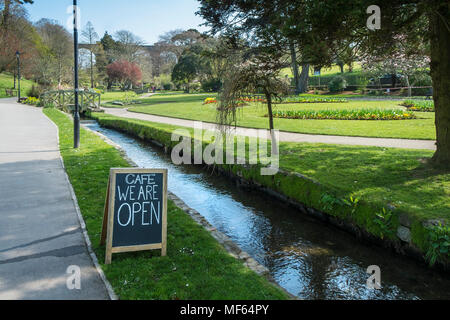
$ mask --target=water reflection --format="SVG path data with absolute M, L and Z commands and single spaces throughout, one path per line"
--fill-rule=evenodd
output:
M 303 299 L 450 299 L 450 281 L 448 276 L 431 271 L 413 261 L 391 254 L 380 248 L 363 245 L 346 233 L 305 216 L 294 209 L 260 192 L 239 188 L 231 180 L 214 175 L 197 166 L 174 166 L 167 155 L 158 149 L 116 131 L 102 128 L 95 124 L 88 124 L 89 128 L 99 131 L 121 146 L 132 160 L 142 167 L 169 169 L 169 190 L 198 211 L 213 225 L 231 238 L 243 249 L 268 268 L 276 281 L 289 292 Z M 369 276 L 366 271 L 369 265 L 379 265 L 382 273 L 382 290 L 371 290 L 366 288 L 366 282 Z

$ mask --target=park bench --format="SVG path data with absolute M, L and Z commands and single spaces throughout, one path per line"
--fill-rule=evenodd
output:
M 426 96 L 426 100 L 430 100 L 433 99 L 433 88 L 430 88 L 426 95 L 424 96 Z

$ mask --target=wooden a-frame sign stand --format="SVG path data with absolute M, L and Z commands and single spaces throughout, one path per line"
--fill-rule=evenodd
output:
M 117 253 L 155 250 L 157 249 L 161 249 L 161 255 L 166 257 L 167 251 L 167 177 L 168 171 L 165 169 L 141 169 L 131 168 L 129 169 L 111 169 L 109 179 L 104 210 L 103 224 L 100 245 L 106 245 L 106 249 L 105 264 L 111 264 L 112 260 L 112 254 Z M 117 176 L 118 174 L 139 175 L 162 175 L 162 184 L 161 188 L 162 192 L 162 198 L 160 199 L 162 208 L 161 213 L 161 240 L 156 243 L 147 243 L 118 246 L 113 246 L 115 219 L 116 212 L 115 203 L 116 198 Z

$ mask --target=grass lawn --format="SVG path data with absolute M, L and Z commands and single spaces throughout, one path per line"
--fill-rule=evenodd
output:
M 343 198 L 349 198 L 350 196 L 370 202 L 394 205 L 399 211 L 407 212 L 416 216 L 421 220 L 443 218 L 450 223 L 450 173 L 446 173 L 435 170 L 423 164 L 421 160 L 432 157 L 433 152 L 424 150 L 406 150 L 391 148 L 328 145 L 320 144 L 304 144 L 282 143 L 280 148 L 281 166 L 284 170 L 297 172 L 312 178 L 338 192 Z
M 338 65 L 332 65 L 331 67 L 327 68 L 322 68 L 321 73 L 322 76 L 337 75 L 335 76 L 342 74 L 340 73 L 341 69 Z M 281 74 L 282 76 L 286 76 L 287 75 L 288 77 L 293 78 L 292 68 L 286 68 L 282 70 Z M 353 72 L 360 72 L 362 69 L 361 63 L 355 62 L 353 66 Z M 314 76 L 314 72 L 313 68 L 310 68 L 310 77 Z M 349 67 L 345 64 L 344 69 L 345 72 L 349 72 Z M 301 73 L 301 66 L 299 66 L 300 70 Z
M 101 95 L 101 101 L 104 102 L 118 100 L 122 100 L 126 98 L 127 96 L 132 98 L 134 99 L 138 98 L 138 95 L 133 91 L 121 92 L 123 91 L 119 91 L 117 92 L 105 92 L 105 93 Z
M 155 299 L 159 300 L 184 299 L 190 300 L 229 299 L 247 300 L 260 299 L 287 299 L 285 293 L 271 284 L 264 278 L 243 266 L 240 262 L 229 255 L 207 231 L 197 224 L 186 214 L 169 201 L 168 216 L 168 257 L 160 257 L 158 251 L 120 254 L 114 255 L 112 265 L 102 267 L 120 299 Z M 68 175 L 75 190 L 94 250 L 101 264 L 104 260 L 105 247 L 99 247 L 105 197 L 110 167 L 130 167 L 122 157 L 119 151 L 106 143 L 96 135 L 85 129 L 81 129 L 81 149 L 73 150 L 73 123 L 62 113 L 54 109 L 45 109 L 44 113 L 59 126 L 60 147 Z
M 5 89 L 10 89 L 14 87 L 14 76 L 10 74 L 4 73 L 0 73 L 0 98 L 4 98 L 7 97 L 5 91 Z M 33 81 L 27 80 L 23 78 L 22 79 L 20 83 L 21 83 L 21 94 L 22 96 L 26 96 L 27 92 L 31 88 L 34 83 Z M 17 81 L 16 83 L 16 88 L 17 86 Z
M 428 113 L 416 112 L 418 119 L 410 120 L 377 121 L 349 120 L 310 120 L 288 119 L 274 119 L 275 127 L 280 130 L 300 133 L 334 135 L 370 137 L 391 138 L 399 138 L 432 140 L 436 138 L 434 119 L 434 113 Z M 204 98 L 214 97 L 214 94 L 203 95 L 192 95 L 156 96 L 142 100 L 145 104 L 129 107 L 130 111 L 171 117 L 210 122 L 216 122 L 216 108 L 215 104 L 203 105 Z M 345 103 L 280 104 L 275 106 L 274 110 L 301 110 L 352 109 L 372 108 L 387 109 L 406 109 L 399 105 L 400 101 L 350 101 Z M 267 113 L 265 105 L 259 104 L 252 104 L 239 111 L 237 124 L 242 127 L 261 128 L 268 128 L 268 119 L 264 117 Z

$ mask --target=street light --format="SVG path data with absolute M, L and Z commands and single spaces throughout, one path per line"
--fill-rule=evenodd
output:
M 18 51 L 16 51 L 17 62 L 18 70 L 18 101 L 20 104 L 21 96 L 21 92 L 20 81 L 21 77 L 20 70 L 20 52 Z
M 78 80 L 78 23 L 78 19 L 77 15 L 78 11 L 77 4 L 77 0 L 73 0 L 74 30 L 74 91 L 75 108 L 74 115 L 74 148 L 78 150 L 80 143 L 80 121 L 79 108 L 78 85 L 79 87 Z

